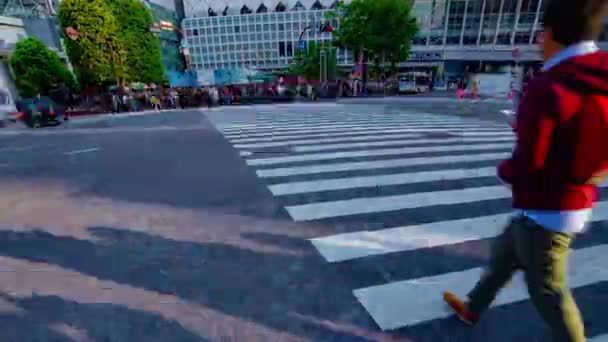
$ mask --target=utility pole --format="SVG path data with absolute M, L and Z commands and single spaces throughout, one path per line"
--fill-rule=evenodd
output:
M 321 51 L 320 52 L 320 80 L 322 83 L 327 81 L 327 76 L 328 78 L 327 71 L 327 53 L 325 47 L 322 47 Z

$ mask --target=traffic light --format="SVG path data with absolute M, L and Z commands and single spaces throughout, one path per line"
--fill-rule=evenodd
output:
M 332 25 L 328 23 L 321 24 L 319 32 L 324 33 L 329 33 L 333 32 L 333 27 Z

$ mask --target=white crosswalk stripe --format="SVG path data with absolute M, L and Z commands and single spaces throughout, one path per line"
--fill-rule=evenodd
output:
M 329 264 L 355 264 L 364 260 L 385 260 L 409 253 L 426 253 L 437 248 L 452 250 L 460 245 L 465 250 L 499 235 L 511 216 L 509 205 L 511 192 L 495 178 L 497 162 L 511 156 L 515 138 L 509 126 L 482 122 L 478 120 L 420 113 L 353 113 L 328 111 L 320 115 L 259 114 L 254 122 L 222 126 L 223 133 L 249 165 L 264 182 L 294 221 L 321 222 L 343 226 L 337 234 L 315 237 L 309 241 Z M 480 260 L 462 268 L 450 264 L 419 271 L 408 268 L 408 260 L 401 260 L 403 267 L 396 278 L 384 278 L 353 289 L 353 294 L 382 330 L 393 330 L 445 318 L 450 315 L 442 303 L 441 293 L 447 289 L 461 296 L 474 286 L 484 265 Z M 608 281 L 608 244 L 590 243 L 573 251 L 569 282 L 574 289 Z M 522 278 L 516 278 L 498 297 L 493 306 L 507 306 L 529 298 Z M 595 234 L 608 220 L 608 201 L 600 201 L 595 208 L 590 231 Z M 608 335 L 598 335 L 588 340 L 594 342 L 608 342 Z M 596 325 L 608 324 L 608 317 Z M 607 190 L 604 184 L 599 191 Z

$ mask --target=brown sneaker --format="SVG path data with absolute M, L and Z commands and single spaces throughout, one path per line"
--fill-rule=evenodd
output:
M 455 295 L 449 292 L 444 292 L 443 297 L 445 302 L 454 312 L 459 319 L 463 322 L 471 326 L 475 325 L 479 321 L 480 317 L 479 314 L 474 313 L 469 310 L 466 303 L 464 302 Z

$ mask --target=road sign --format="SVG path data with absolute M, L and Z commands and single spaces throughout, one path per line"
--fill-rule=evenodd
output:
M 305 40 L 301 40 L 299 43 L 299 49 L 303 51 L 306 50 L 307 45 Z

